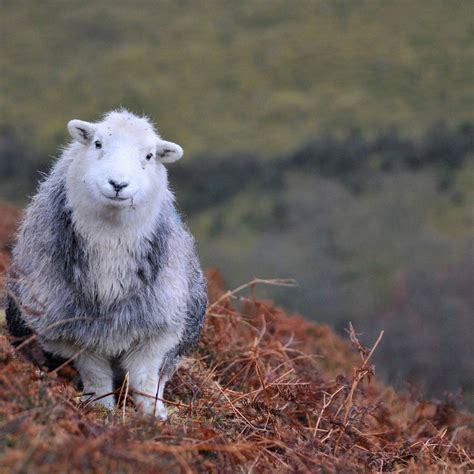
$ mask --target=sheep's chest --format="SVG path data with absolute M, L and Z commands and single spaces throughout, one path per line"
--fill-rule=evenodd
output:
M 109 240 L 105 242 L 96 243 L 90 246 L 88 250 L 88 287 L 92 297 L 97 301 L 103 304 L 107 305 L 123 299 L 135 293 L 140 290 L 141 283 L 140 276 L 140 257 L 136 249 L 132 247 L 125 242 Z

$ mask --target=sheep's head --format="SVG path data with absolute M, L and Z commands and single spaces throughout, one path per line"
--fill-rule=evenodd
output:
M 106 115 L 101 122 L 91 123 L 79 120 L 71 120 L 68 124 L 69 133 L 78 144 L 74 145 L 80 152 L 72 164 L 70 172 L 74 192 L 82 195 L 82 200 L 93 200 L 93 204 L 116 208 L 139 205 L 153 200 L 153 196 L 160 192 L 167 185 L 166 174 L 163 164 L 179 160 L 183 154 L 182 148 L 174 143 L 162 140 L 149 120 L 126 111 L 115 111 Z

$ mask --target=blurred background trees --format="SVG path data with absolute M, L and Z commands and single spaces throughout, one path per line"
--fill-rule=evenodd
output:
M 0 198 L 24 205 L 42 171 L 46 170 L 67 138 L 65 125 L 70 118 L 94 120 L 109 109 L 123 106 L 152 117 L 164 137 L 184 145 L 185 159 L 168 168 L 181 208 L 196 237 L 205 265 L 219 266 L 231 287 L 256 276 L 296 278 L 301 286 L 297 290 L 274 289 L 266 294 L 290 309 L 343 330 L 350 320 L 368 341 L 383 328 L 387 332 L 379 351 L 379 368 L 393 384 L 408 379 L 437 395 L 463 386 L 472 404 L 474 399 L 473 302 L 474 154 L 474 38 L 472 2 L 460 0 L 364 0 L 241 2 L 183 0 L 167 1 L 48 1 L 16 0 L 1 3 Z

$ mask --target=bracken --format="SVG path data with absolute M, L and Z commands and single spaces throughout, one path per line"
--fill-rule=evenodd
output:
M 118 391 L 122 403 L 112 414 L 79 404 L 74 369 L 66 365 L 54 373 L 39 370 L 18 355 L 3 334 L 0 341 L 1 464 L 4 471 L 41 472 L 232 472 L 355 472 L 404 470 L 415 472 L 438 469 L 451 470 L 473 470 L 474 433 L 469 427 L 472 417 L 457 410 L 453 399 L 437 402 L 415 400 L 412 396 L 398 393 L 376 380 L 369 358 L 370 351 L 363 347 L 351 328 L 352 344 L 337 337 L 328 327 L 310 323 L 297 316 L 290 316 L 269 302 L 242 297 L 232 292 L 225 293 L 219 272 L 208 271 L 210 305 L 201 343 L 179 372 L 164 395 L 174 394 L 168 405 L 174 406 L 166 423 L 139 416 L 132 408 L 126 384 Z

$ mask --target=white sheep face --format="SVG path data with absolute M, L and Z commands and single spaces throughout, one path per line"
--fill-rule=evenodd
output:
M 81 196 L 82 204 L 117 209 L 141 206 L 153 201 L 153 196 L 159 193 L 167 185 L 166 176 L 163 164 L 178 160 L 183 154 L 182 148 L 177 144 L 162 140 L 148 119 L 140 117 L 126 111 L 116 111 L 106 115 L 102 122 L 92 123 L 72 119 L 68 124 L 68 129 L 72 137 L 78 144 L 70 175 L 72 181 L 68 184 L 74 187 L 74 193 Z

